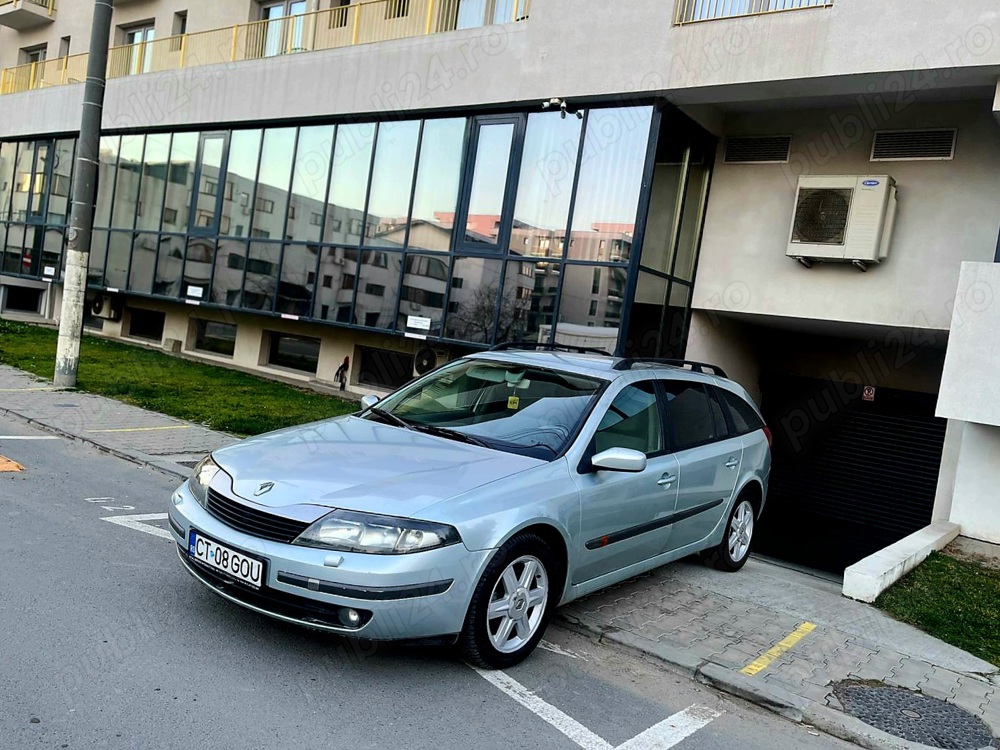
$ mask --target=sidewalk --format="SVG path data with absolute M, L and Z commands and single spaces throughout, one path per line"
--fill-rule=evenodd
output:
M 687 560 L 673 564 L 566 606 L 556 615 L 564 622 L 662 660 L 704 682 L 841 737 L 872 748 L 922 747 L 886 734 L 848 715 L 833 692 L 840 681 L 870 681 L 911 690 L 964 708 L 987 723 L 995 736 L 1000 735 L 1000 676 L 996 667 L 893 619 L 873 607 L 843 598 L 838 584 L 753 558 L 739 574 L 724 574 Z
M 841 681 L 872 681 L 915 691 L 965 709 L 989 724 L 994 735 L 1000 735 L 1000 669 L 893 619 L 873 607 L 843 598 L 838 584 L 753 558 L 739 574 L 724 574 L 690 561 L 677 562 L 561 608 L 556 616 L 561 622 L 653 657 L 716 688 L 870 748 L 924 748 L 880 731 L 846 713 L 833 691 Z M 10 367 L 0 366 L 0 415 L 11 415 L 66 436 L 88 442 L 116 455 L 184 478 L 204 454 L 237 441 L 232 436 L 99 396 L 55 389 L 47 382 Z
M 115 455 L 184 478 L 188 476 L 195 463 L 211 451 L 237 441 L 229 435 L 100 396 L 52 388 L 52 383 L 11 367 L 0 365 L 0 415 L 11 415 L 59 434 L 91 443 Z

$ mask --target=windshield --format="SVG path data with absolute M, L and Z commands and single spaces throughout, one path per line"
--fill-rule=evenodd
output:
M 389 396 L 364 414 L 366 418 L 437 434 L 443 437 L 480 444 L 495 449 L 550 460 L 562 453 L 603 388 L 604 381 L 570 373 L 487 360 L 460 360 Z

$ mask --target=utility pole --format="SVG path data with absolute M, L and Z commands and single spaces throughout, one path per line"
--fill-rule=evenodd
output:
M 114 0 L 95 0 L 88 65 L 80 132 L 77 150 L 70 225 L 67 241 L 62 303 L 54 379 L 54 386 L 67 388 L 75 387 L 77 381 L 90 250 L 91 246 L 98 175 L 100 142 L 106 82 L 106 74 Z

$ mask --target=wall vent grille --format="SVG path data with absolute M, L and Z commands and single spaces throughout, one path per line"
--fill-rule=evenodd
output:
M 728 137 L 726 141 L 724 162 L 730 164 L 745 164 L 788 163 L 792 139 L 790 135 L 775 136 L 742 136 Z
M 870 161 L 952 160 L 954 156 L 958 129 L 952 128 L 945 129 L 936 129 L 881 131 L 875 133 Z

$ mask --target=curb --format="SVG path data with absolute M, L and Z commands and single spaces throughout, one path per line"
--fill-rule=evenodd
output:
M 181 480 L 187 480 L 191 473 L 186 467 L 167 461 L 160 460 L 142 453 L 125 450 L 105 445 L 93 439 L 74 434 L 33 418 L 27 417 L 13 410 L 0 407 L 0 416 L 6 416 L 15 418 L 23 423 L 77 442 L 95 447 L 103 452 Z
M 673 646 L 605 626 L 588 618 L 557 611 L 554 618 L 560 624 L 587 635 L 596 636 L 601 643 L 612 643 L 661 661 L 674 670 L 716 690 L 740 698 L 797 723 L 813 727 L 827 734 L 871 750 L 934 750 L 927 746 L 902 739 L 876 729 L 853 717 L 818 702 L 763 683 L 710 660 L 700 658 L 690 650 Z

